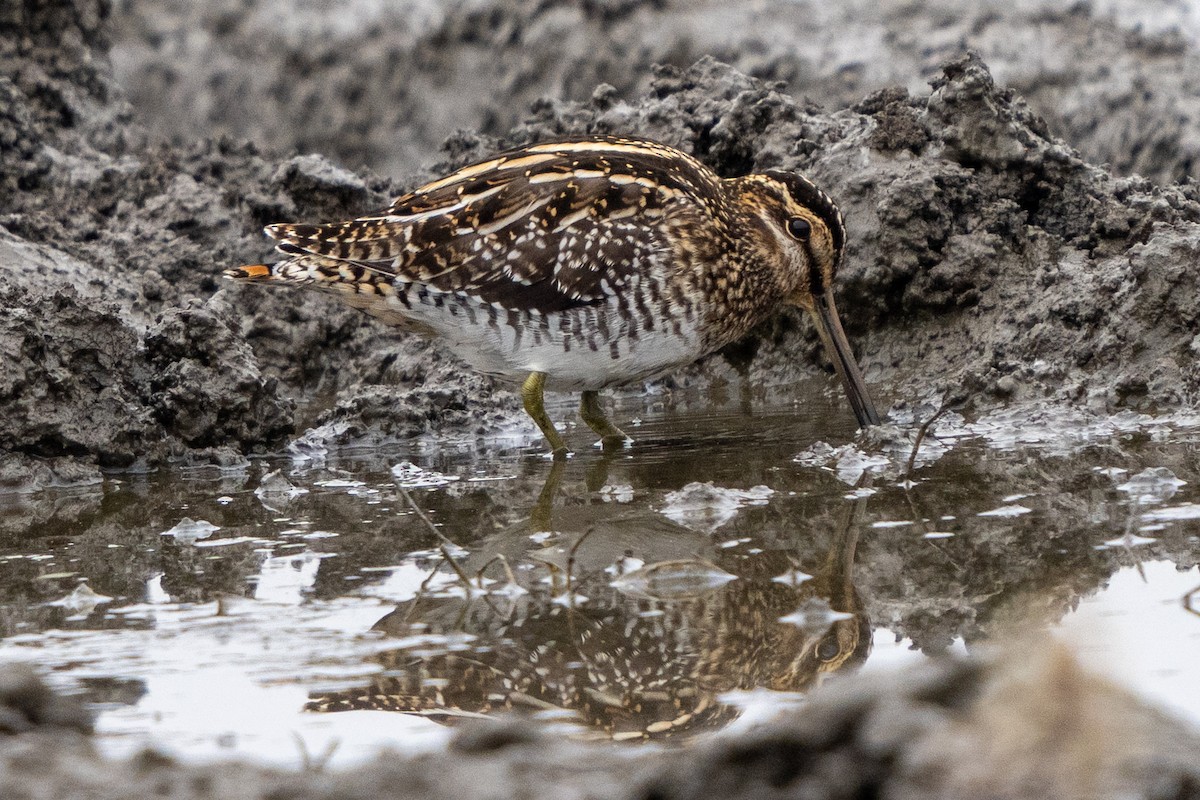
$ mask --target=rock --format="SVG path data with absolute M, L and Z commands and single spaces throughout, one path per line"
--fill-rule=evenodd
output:
M 48 687 L 31 667 L 23 665 L 0 665 L 0 734 L 18 734 L 28 732 L 40 727 L 61 728 L 88 734 L 92 733 L 92 716 L 78 699 L 59 694 Z

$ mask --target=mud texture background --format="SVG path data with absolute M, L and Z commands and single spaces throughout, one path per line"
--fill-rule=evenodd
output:
M 277 449 L 318 421 L 309 445 L 450 433 L 471 435 L 527 424 L 513 396 L 467 374 L 437 346 L 395 333 L 320 297 L 218 286 L 220 269 L 267 255 L 259 227 L 284 218 L 328 219 L 364 212 L 423 179 L 500 147 L 573 132 L 638 133 L 690 150 L 725 176 L 770 167 L 803 169 L 839 200 L 850 222 L 850 251 L 841 279 L 841 303 L 869 379 L 884 401 L 926 395 L 943 384 L 966 385 L 980 405 L 1048 396 L 1106 411 L 1127 406 L 1146 411 L 1190 402 L 1196 390 L 1197 280 L 1191 267 L 1200 243 L 1200 191 L 1192 180 L 1196 60 L 1184 10 L 1077 6 L 1059 13 L 1026 3 L 988 5 L 966 17 L 938 4 L 819 12 L 800 3 L 763 3 L 739 16 L 717 4 L 606 2 L 356 5 L 354 14 L 331 15 L 314 6 L 161 3 L 120 5 L 81 0 L 10 9 L 0 31 L 0 192 L 4 372 L 0 379 L 0 441 L 9 482 L 95 480 L 97 467 L 140 468 L 168 460 L 229 463 L 250 452 Z M 800 316 L 786 313 L 729 353 L 667 379 L 666 386 L 696 388 L 746 377 L 755 386 L 786 383 L 816 369 L 820 347 Z M 993 71 L 1023 89 L 1029 100 L 996 83 Z M 1134 12 L 1164 29 L 1135 26 Z
M 354 3 L 337 13 L 298 2 L 48 0 L 0 9 L 0 492 L 96 482 L 105 468 L 142 470 L 162 464 L 232 464 L 301 439 L 305 448 L 435 434 L 468 438 L 528 424 L 514 395 L 466 373 L 438 346 L 388 330 L 319 296 L 222 287 L 221 269 L 267 256 L 261 225 L 290 218 L 332 219 L 366 212 L 420 181 L 503 146 L 571 133 L 633 133 L 693 152 L 724 176 L 771 167 L 803 170 L 839 201 L 849 220 L 850 250 L 840 280 L 843 317 L 882 405 L 965 386 L 978 408 L 1047 397 L 1100 412 L 1193 405 L 1200 385 L 1199 184 L 1200 56 L 1192 10 L 1178 4 L 989 2 L 963 13 L 957 3 L 844 3 L 832 11 L 801 3 L 768 0 L 743 10 L 722 3 L 616 0 Z M 838 797 L 883 794 L 1042 796 L 1049 777 L 1035 771 L 1002 786 L 959 783 L 970 771 L 910 768 L 951 734 L 985 747 L 993 720 L 967 711 L 973 699 L 1008 685 L 972 667 L 937 680 L 963 692 L 938 699 L 921 687 L 856 688 L 828 702 L 841 715 L 822 731 L 792 730 L 729 750 L 639 764 L 633 785 L 606 784 L 584 770 L 575 775 L 581 795 L 671 797 L 712 788 L 701 767 L 720 762 L 738 791 Z M 166 762 L 101 767 L 91 759 L 77 720 L 20 676 L 0 685 L 0 732 L 47 726 L 0 745 L 0 794 L 30 797 L 29 776 L 54 782 L 63 796 L 88 785 L 115 798 L 162 790 L 171 796 L 379 796 L 410 784 L 414 796 L 454 795 L 444 762 L 380 766 L 351 781 L 182 770 Z M 819 344 L 800 315 L 785 313 L 738 347 L 663 381 L 681 394 L 732 381 L 778 386 L 819 369 Z M 516 731 L 509 737 L 468 739 L 455 763 L 475 788 L 498 775 L 554 776 L 565 755 Z M 1200 795 L 1181 758 L 1154 772 L 1142 761 L 1131 779 L 1141 797 Z M 1072 756 L 1088 766 L 1106 762 L 1110 739 L 1100 735 Z M 1069 687 L 1084 679 L 1053 658 L 1043 672 Z M 1133 711 L 1104 729 L 1117 741 L 1143 718 Z M 588 761 L 605 773 L 625 756 L 592 753 Z M 813 763 L 803 787 L 781 764 Z

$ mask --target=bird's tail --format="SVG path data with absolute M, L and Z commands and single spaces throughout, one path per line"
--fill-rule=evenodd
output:
M 222 274 L 224 278 L 244 283 L 259 283 L 273 280 L 277 277 L 274 270 L 277 265 L 261 264 L 253 264 L 225 270 Z
M 336 284 L 361 282 L 366 274 L 392 276 L 395 272 L 390 268 L 397 244 L 397 226 L 382 219 L 364 219 L 346 222 L 320 225 L 300 224 L 275 224 L 266 226 L 263 231 L 276 242 L 276 249 L 289 257 L 273 264 L 258 264 L 246 265 L 224 271 L 224 278 L 244 283 L 267 283 L 315 284 L 322 289 Z
M 278 285 L 307 285 L 319 289 L 352 291 L 357 283 L 363 281 L 366 273 L 362 266 L 307 253 L 302 253 L 271 264 L 257 264 L 245 265 L 223 271 L 223 277 L 241 283 L 268 283 Z

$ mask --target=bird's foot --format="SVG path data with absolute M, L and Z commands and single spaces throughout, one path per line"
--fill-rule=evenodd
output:
M 558 447 L 544 453 L 542 457 L 547 460 L 552 460 L 555 462 L 561 462 L 573 457 L 574 453 L 564 446 Z
M 634 439 L 623 433 L 619 432 L 614 435 L 606 435 L 596 442 L 595 441 L 594 447 L 601 449 L 605 452 L 612 452 L 631 448 L 634 442 Z
M 584 391 L 581 398 L 580 411 L 580 416 L 591 429 L 602 437 L 596 445 L 607 451 L 625 448 L 632 444 L 632 439 L 609 420 L 600 407 L 598 393 L 594 391 Z

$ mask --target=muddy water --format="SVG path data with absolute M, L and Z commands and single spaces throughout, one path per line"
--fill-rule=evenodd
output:
M 102 485 L 4 497 L 0 523 L 0 659 L 32 661 L 95 703 L 103 749 L 121 754 L 149 744 L 198 759 L 240 754 L 285 765 L 317 760 L 348 764 L 387 745 L 411 752 L 441 746 L 458 720 L 514 708 L 579 737 L 677 741 L 742 728 L 799 703 L 814 686 L 855 669 L 881 670 L 943 651 L 1017 641 L 1031 630 L 1049 629 L 1072 644 L 1089 664 L 1195 723 L 1200 722 L 1200 616 L 1188 610 L 1183 596 L 1200 584 L 1200 428 L 1192 418 L 1088 417 L 1059 409 L 1030 407 L 972 420 L 947 413 L 913 454 L 917 426 L 933 409 L 901 409 L 871 438 L 856 438 L 847 412 L 810 386 L 802 404 L 743 408 L 736 398 L 720 411 L 684 410 L 650 402 L 618 409 L 617 417 L 640 441 L 630 450 L 606 454 L 585 449 L 560 466 L 536 456 L 536 441 L 521 439 L 458 446 L 428 442 L 382 451 L 278 456 L 230 470 L 110 476 Z M 578 446 L 586 433 L 574 428 L 567 437 Z

